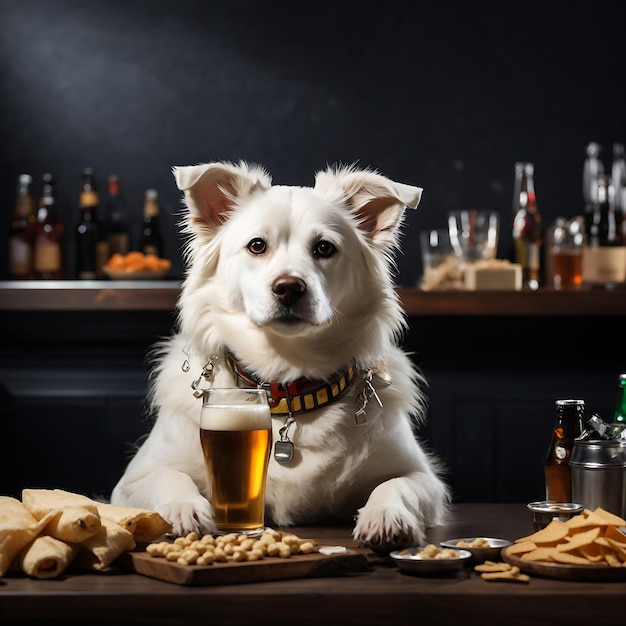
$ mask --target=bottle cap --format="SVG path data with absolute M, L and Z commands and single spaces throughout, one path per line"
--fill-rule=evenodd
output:
M 557 400 L 555 404 L 557 409 L 562 410 L 573 407 L 583 409 L 585 408 L 585 401 L 581 399 L 564 399 L 560 400 Z
M 587 146 L 586 152 L 589 157 L 595 157 L 599 156 L 601 149 L 600 145 L 596 142 L 590 142 Z

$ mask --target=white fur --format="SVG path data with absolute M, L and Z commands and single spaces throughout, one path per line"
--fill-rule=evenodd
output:
M 207 164 L 173 169 L 188 208 L 183 227 L 189 238 L 185 254 L 188 269 L 179 301 L 179 330 L 159 347 L 151 392 L 157 418 L 150 434 L 134 456 L 112 494 L 112 503 L 157 510 L 173 524 L 174 533 L 214 531 L 198 428 L 201 401 L 193 397 L 191 387 L 209 356 L 216 355 L 214 387 L 234 386 L 233 378 L 223 359 L 225 348 L 231 351 L 264 381 L 290 382 L 298 378 L 323 379 L 354 359 L 359 369 L 385 365 L 393 383 L 387 387 L 375 383 L 384 408 L 368 403 L 366 425 L 355 424 L 354 413 L 363 384 L 360 373 L 345 396 L 315 411 L 298 415 L 290 433 L 296 448 L 293 462 L 284 466 L 270 459 L 266 505 L 269 522 L 281 526 L 357 517 L 353 535 L 364 544 L 383 550 L 424 541 L 426 528 L 443 523 L 448 495 L 436 463 L 422 448 L 413 431 L 424 413 L 423 380 L 397 344 L 406 323 L 392 283 L 393 258 L 406 205 L 417 206 L 422 189 L 396 183 L 373 171 L 344 166 L 317 173 L 315 187 L 274 186 L 264 169 L 241 162 Z M 300 300 L 282 307 L 271 286 L 280 276 L 299 279 L 307 287 Z M 331 256 L 313 254 L 322 240 L 337 249 Z M 252 253 L 248 244 L 258 238 L 265 243 L 262 253 Z M 274 441 L 285 418 L 273 417 Z M 189 372 L 181 371 L 188 350 Z

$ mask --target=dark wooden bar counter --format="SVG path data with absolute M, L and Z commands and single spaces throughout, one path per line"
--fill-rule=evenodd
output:
M 117 623 L 234 625 L 239 624 L 275 625 L 334 624 L 358 625 L 431 624 L 529 625 L 533 624 L 596 625 L 623 624 L 626 593 L 626 571 L 623 582 L 573 582 L 531 576 L 529 584 L 485 582 L 469 566 L 459 573 L 443 577 L 423 577 L 402 573 L 389 557 L 366 552 L 369 563 L 368 570 L 332 577 L 199 587 L 181 586 L 130 573 L 100 574 L 83 573 L 69 574 L 58 580 L 32 580 L 22 576 L 7 576 L 0 583 L 0 622 L 4 625 L 34 623 Z M 436 542 L 451 538 L 474 536 L 490 536 L 514 539 L 534 531 L 525 504 L 458 504 L 453 507 L 448 525 L 431 530 L 429 540 Z M 295 528 L 298 534 L 317 538 L 321 542 L 355 547 L 348 527 Z
M 426 292 L 416 288 L 398 287 L 398 294 L 405 310 L 409 316 L 544 316 L 616 316 L 626 314 L 626 289 L 592 290 L 588 289 L 570 290 L 541 289 L 537 291 L 439 291 Z M 34 281 L 0 281 L 0 311 L 39 311 L 174 310 L 180 291 L 180 282 L 172 280 L 144 281 Z

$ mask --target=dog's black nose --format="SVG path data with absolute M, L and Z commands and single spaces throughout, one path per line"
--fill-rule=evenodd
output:
M 306 284 L 301 278 L 285 275 L 284 275 L 277 278 L 272 285 L 272 291 L 281 304 L 288 307 L 296 303 L 305 292 L 306 290 Z

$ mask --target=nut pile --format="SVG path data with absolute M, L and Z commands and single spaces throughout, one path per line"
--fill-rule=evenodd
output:
M 275 557 L 286 558 L 299 554 L 308 554 L 316 550 L 317 545 L 315 541 L 308 539 L 302 539 L 295 534 L 266 529 L 258 538 L 254 539 L 244 534 L 238 535 L 234 533 L 215 536 L 208 534 L 201 537 L 196 533 L 192 532 L 183 537 L 176 538 L 173 542 L 165 541 L 152 543 L 146 546 L 146 551 L 151 557 L 161 558 L 183 565 L 198 565 L 207 566 L 217 562 L 236 561 L 234 562 L 257 561 L 267 557 Z

